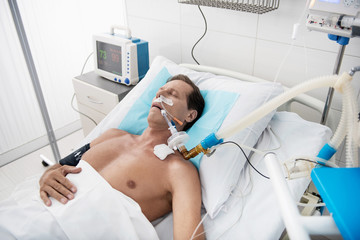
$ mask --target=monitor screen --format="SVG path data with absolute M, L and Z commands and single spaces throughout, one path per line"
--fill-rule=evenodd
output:
M 117 75 L 122 76 L 122 51 L 121 46 L 114 45 L 107 43 L 102 42 L 100 41 L 96 41 L 97 57 L 98 68 L 104 71 L 106 71 Z

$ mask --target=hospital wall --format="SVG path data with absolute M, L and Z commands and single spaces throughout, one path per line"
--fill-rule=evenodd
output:
M 201 7 L 206 18 L 208 29 L 207 33 L 194 49 L 194 55 L 200 64 L 224 68 L 241 72 L 273 81 L 279 70 L 277 81 L 288 87 L 293 86 L 311 78 L 332 74 L 340 45 L 328 39 L 327 34 L 308 30 L 304 26 L 305 17 L 301 19 L 298 35 L 295 41 L 291 40 L 293 24 L 298 22 L 304 10 L 306 0 L 294 0 L 290 1 L 282 0 L 278 9 L 274 11 L 260 15 L 230 10 L 207 7 Z M 191 50 L 196 41 L 204 34 L 204 21 L 198 7 L 194 5 L 180 4 L 175 0 L 132 0 L 127 2 L 128 10 L 128 19 L 133 35 L 148 40 L 150 44 L 150 56 L 151 60 L 158 55 L 162 55 L 178 63 L 184 62 L 189 63 L 195 63 L 191 56 Z M 347 71 L 352 67 L 360 64 L 360 38 L 352 38 L 346 48 L 340 72 Z M 341 96 L 336 92 L 331 107 L 338 122 L 341 112 Z M 327 89 L 320 89 L 309 92 L 309 94 L 321 100 L 325 101 L 327 94 Z M 303 112 L 303 108 L 299 110 L 304 118 L 315 121 L 320 121 L 320 115 L 313 112 Z M 353 83 L 358 94 L 360 83 L 360 73 L 354 77 Z
M 92 51 L 92 34 L 97 33 L 108 32 L 112 24 L 122 23 L 124 18 L 123 2 L 118 0 L 106 0 L 98 1 L 78 0 L 74 1 L 42 0 L 17 0 L 18 6 L 42 90 L 56 139 L 59 139 L 81 128 L 79 114 L 72 109 L 71 102 L 74 91 L 72 83 L 72 78 L 80 74 L 86 59 Z M 46 131 L 30 76 L 18 38 L 9 6 L 8 1 L 0 1 L 0 113 L 0 166 L 47 145 L 48 141 Z M 93 62 L 92 57 L 85 66 L 84 73 L 93 70 Z M 55 159 L 50 153 L 45 155 L 50 159 Z M 61 156 L 65 156 L 70 152 L 60 152 Z

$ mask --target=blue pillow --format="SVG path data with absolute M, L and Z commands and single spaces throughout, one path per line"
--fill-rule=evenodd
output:
M 187 132 L 190 137 L 189 141 L 185 145 L 188 150 L 194 147 L 209 134 L 217 131 L 225 118 L 238 98 L 238 93 L 215 90 L 201 90 L 201 93 L 205 101 L 205 107 L 201 117 L 197 121 Z M 153 98 L 160 87 L 163 86 L 172 75 L 168 71 L 165 66 L 156 76 L 147 88 L 134 104 L 120 124 L 118 128 L 126 131 L 132 134 L 139 135 L 148 127 L 147 117 L 150 110 Z M 202 154 L 197 156 L 189 160 L 199 169 Z
M 141 135 L 148 126 L 147 117 L 151 107 L 152 101 L 156 94 L 159 88 L 163 86 L 172 75 L 168 71 L 165 66 L 156 76 L 149 85 L 147 89 L 143 93 L 136 101 L 125 117 L 120 124 L 118 128 L 126 131 L 132 134 L 137 135 Z

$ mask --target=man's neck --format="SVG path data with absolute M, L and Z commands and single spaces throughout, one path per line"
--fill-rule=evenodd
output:
M 139 140 L 144 144 L 154 146 L 161 144 L 167 144 L 167 140 L 171 135 L 170 131 L 167 129 L 154 129 L 149 127 L 145 129 Z

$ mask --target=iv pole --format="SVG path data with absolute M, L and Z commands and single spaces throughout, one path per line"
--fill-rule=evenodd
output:
M 8 0 L 9 5 L 18 36 L 23 52 L 27 65 L 28 69 L 33 85 L 42 115 L 43 119 L 46 129 L 49 142 L 56 162 L 60 161 L 60 155 L 57 144 L 56 139 L 54 134 L 49 116 L 43 95 L 38 77 L 32 56 L 30 48 L 28 42 L 21 17 L 16 0 Z
M 332 40 L 337 41 L 340 45 L 337 57 L 335 63 L 333 73 L 334 74 L 338 75 L 341 65 L 346 46 L 349 42 L 349 38 L 336 36 L 334 35 L 329 34 L 329 38 Z M 330 87 L 328 91 L 328 93 L 323 112 L 321 120 L 321 124 L 325 125 L 327 120 L 328 114 L 330 110 L 330 107 L 332 100 L 334 92 L 334 88 Z

